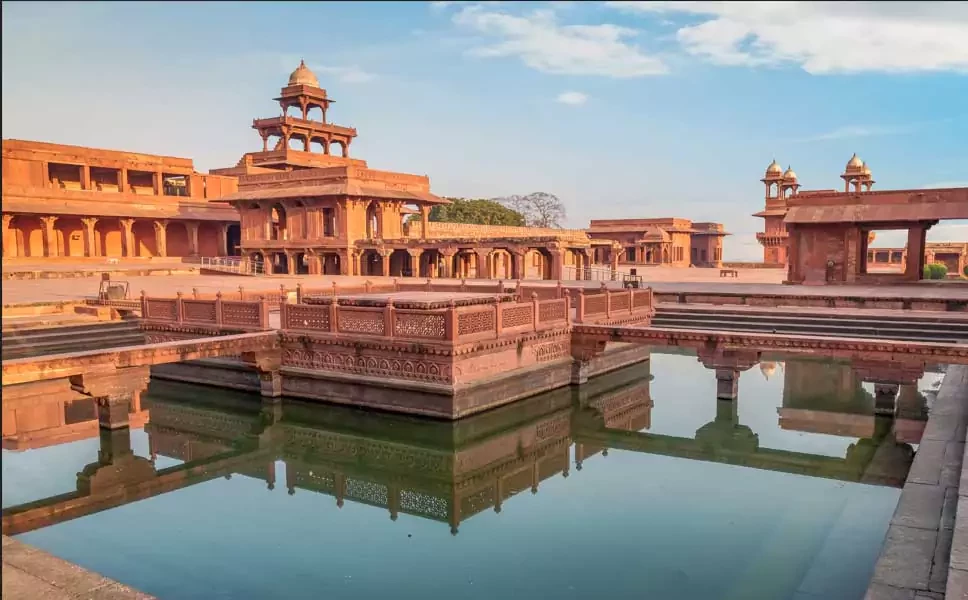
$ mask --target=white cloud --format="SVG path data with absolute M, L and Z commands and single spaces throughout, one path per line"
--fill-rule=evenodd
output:
M 826 132 L 796 140 L 801 142 L 822 141 L 854 138 L 891 135 L 898 135 L 916 132 L 919 126 L 915 125 L 884 126 L 878 125 L 848 125 L 831 130 Z
M 667 73 L 667 68 L 659 58 L 644 54 L 637 46 L 626 41 L 636 34 L 635 30 L 610 24 L 590 25 L 559 25 L 552 10 L 538 10 L 526 15 L 515 15 L 492 10 L 482 5 L 465 6 L 453 16 L 453 20 L 457 25 L 497 38 L 497 42 L 473 48 L 469 53 L 479 57 L 518 57 L 527 66 L 546 73 L 576 75 L 593 75 L 617 78 L 630 78 Z
M 961 181 L 949 181 L 935 182 L 927 184 L 920 186 L 924 189 L 944 189 L 951 188 L 968 187 L 968 180 Z
M 698 17 L 700 22 L 683 25 L 678 29 L 677 38 L 686 51 L 716 64 L 752 66 L 795 63 L 811 74 L 851 73 L 864 72 L 968 71 L 968 3 L 952 2 L 627 2 L 612 1 L 605 4 L 627 11 L 668 15 L 688 15 L 691 22 Z
M 308 65 L 315 74 L 322 79 L 324 75 L 331 75 L 341 82 L 348 83 L 363 83 L 371 81 L 376 78 L 375 74 L 366 71 L 357 66 L 324 66 Z
M 556 101 L 563 104 L 572 105 L 582 105 L 586 103 L 588 99 L 587 95 L 583 93 L 575 91 L 568 91 L 562 93 L 557 96 Z

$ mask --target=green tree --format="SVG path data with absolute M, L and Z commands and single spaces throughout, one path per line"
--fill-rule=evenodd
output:
M 429 216 L 429 221 L 492 225 L 525 226 L 525 218 L 521 213 L 493 200 L 483 199 L 450 198 L 451 204 L 434 206 L 431 210 Z

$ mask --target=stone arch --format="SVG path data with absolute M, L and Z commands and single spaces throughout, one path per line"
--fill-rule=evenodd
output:
M 371 201 L 366 210 L 366 231 L 368 239 L 381 239 L 380 222 L 380 218 L 381 208 L 376 201 Z
M 287 230 L 287 216 L 285 207 L 280 203 L 276 203 L 270 210 L 270 240 L 284 240 L 288 239 Z
M 43 225 L 39 217 L 26 215 L 18 215 L 12 218 L 9 228 L 14 232 L 16 243 L 16 255 L 22 257 L 40 257 L 44 255 Z
M 291 133 L 288 139 L 288 149 L 300 151 L 309 151 L 309 140 L 306 135 L 299 133 Z
M 383 258 L 380 253 L 373 249 L 367 249 L 362 254 L 360 258 L 360 267 L 361 275 L 368 276 L 382 276 L 383 272 L 382 267 L 382 262 Z
M 435 278 L 440 276 L 441 270 L 441 263 L 443 259 L 442 255 L 438 249 L 428 249 L 423 251 L 420 258 L 419 271 L 418 276 L 426 278 Z
M 346 146 L 344 142 L 340 140 L 331 140 L 329 144 L 329 154 L 334 156 L 347 157 L 347 151 Z M 339 148 L 338 154 L 336 148 Z
M 131 255 L 142 257 L 150 257 L 159 255 L 154 225 L 152 221 L 135 221 L 132 227 L 132 233 L 134 240 L 134 246 L 135 252 Z
M 669 251 L 668 247 L 663 247 L 662 252 L 662 263 L 666 264 L 670 262 Z
M 54 225 L 57 253 L 58 256 L 81 257 L 85 255 L 84 227 L 79 217 L 58 217 Z
M 312 259 L 304 252 L 298 252 L 293 255 L 292 259 L 294 263 L 294 273 L 304 275 L 310 274 L 310 263 Z
M 328 148 L 326 140 L 324 138 L 316 137 L 312 137 L 310 143 L 310 151 L 316 153 L 324 154 L 328 154 Z
M 181 221 L 171 221 L 166 224 L 165 231 L 165 237 L 166 255 L 172 257 L 182 257 L 191 255 L 191 246 L 186 222 Z
M 271 271 L 274 274 L 285 274 L 289 273 L 289 258 L 285 252 L 274 252 L 270 255 Z
M 97 256 L 112 257 L 120 257 L 125 255 L 123 235 L 119 220 L 115 219 L 99 219 L 95 225 L 95 252 Z
M 226 243 L 227 247 L 224 250 L 227 256 L 237 256 L 241 255 L 241 226 L 237 223 L 228 224 L 226 238 Z
M 552 279 L 553 258 L 547 248 L 530 248 L 525 256 L 525 269 L 524 278 L 530 278 L 548 280 Z
M 198 248 L 198 255 L 211 257 L 226 254 L 226 249 L 220 248 L 219 243 L 219 225 L 211 222 L 200 222 L 198 229 L 197 238 Z
M 340 253 L 331 252 L 321 254 L 322 272 L 323 275 L 340 275 L 342 267 Z
M 405 249 L 394 249 L 389 257 L 390 265 L 390 275 L 395 277 L 414 276 L 410 266 L 411 259 L 410 255 Z

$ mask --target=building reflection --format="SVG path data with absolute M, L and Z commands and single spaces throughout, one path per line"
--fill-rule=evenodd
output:
M 638 363 L 578 387 L 561 389 L 456 422 L 437 421 L 335 406 L 286 401 L 266 404 L 248 394 L 165 381 L 152 381 L 143 402 L 132 402 L 132 414 L 140 414 L 148 437 L 149 457 L 137 457 L 131 450 L 130 430 L 98 430 L 96 412 L 65 392 L 57 410 L 47 407 L 48 419 L 18 420 L 9 432 L 5 421 L 4 448 L 16 450 L 98 435 L 99 451 L 77 476 L 75 491 L 3 510 L 3 533 L 15 535 L 222 477 L 241 475 L 261 480 L 275 493 L 327 495 L 337 508 L 351 502 L 381 507 L 393 521 L 403 514 L 439 521 L 457 535 L 461 523 L 487 510 L 500 512 L 524 492 L 539 493 L 543 482 L 560 475 L 568 478 L 572 444 L 576 469 L 581 470 L 586 460 L 611 448 L 897 487 L 903 485 L 926 414 L 924 398 L 911 383 L 895 383 L 892 411 L 878 410 L 892 385 L 879 375 L 877 393 L 868 393 L 862 384 L 873 371 L 844 364 L 796 359 L 783 361 L 784 393 L 778 416 L 780 428 L 857 438 L 841 458 L 761 447 L 757 433 L 739 421 L 738 407 L 743 395 L 738 373 L 756 363 L 746 355 L 699 356 L 717 382 L 717 392 L 707 400 L 716 405 L 716 417 L 687 438 L 652 433 L 651 363 Z M 182 462 L 176 466 L 156 468 L 158 455 Z M 284 486 L 278 484 L 275 471 L 280 460 L 285 465 Z

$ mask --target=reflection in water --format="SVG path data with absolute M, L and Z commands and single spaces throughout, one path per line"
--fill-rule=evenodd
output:
M 722 364 L 709 365 L 717 376 L 689 357 L 654 355 L 651 367 L 659 377 L 653 385 L 649 363 L 635 365 L 576 388 L 559 390 L 454 423 L 297 402 L 264 404 L 245 394 L 153 380 L 144 401 L 151 420 L 145 425 L 150 457 L 132 452 L 130 430 L 110 432 L 79 428 L 77 403 L 62 403 L 62 413 L 5 433 L 5 449 L 29 447 L 31 440 L 73 439 L 65 434 L 99 436 L 98 452 L 78 474 L 72 491 L 3 509 L 3 533 L 20 534 L 48 527 L 26 539 L 73 559 L 70 542 L 56 533 L 73 522 L 80 527 L 91 519 L 116 522 L 113 509 L 151 497 L 153 501 L 124 508 L 128 515 L 173 511 L 182 519 L 197 508 L 177 501 L 192 487 L 201 506 L 217 507 L 256 493 L 251 487 L 216 493 L 234 475 L 262 482 L 262 491 L 276 493 L 278 472 L 289 495 L 312 498 L 310 506 L 290 499 L 293 514 L 317 514 L 320 497 L 330 497 L 335 507 L 375 506 L 395 522 L 403 515 L 443 524 L 452 536 L 484 513 L 498 513 L 521 492 L 537 494 L 545 484 L 569 476 L 573 448 L 575 469 L 585 471 L 531 501 L 541 512 L 515 501 L 515 509 L 532 517 L 521 533 L 531 543 L 560 544 L 559 534 L 584 518 L 617 535 L 631 523 L 619 494 L 651 496 L 640 484 L 668 485 L 676 489 L 716 480 L 743 493 L 767 481 L 746 468 L 723 479 L 720 463 L 772 472 L 769 485 L 819 493 L 811 506 L 792 503 L 801 516 L 774 524 L 781 528 L 768 534 L 769 515 L 751 517 L 740 508 L 726 519 L 749 521 L 747 534 L 761 533 L 758 561 L 800 565 L 797 576 L 745 574 L 730 588 L 733 597 L 779 597 L 817 585 L 809 565 L 833 552 L 853 552 L 854 577 L 833 578 L 846 591 L 825 597 L 854 597 L 866 582 L 897 494 L 881 496 L 883 519 L 852 527 L 853 537 L 842 550 L 828 550 L 818 535 L 835 531 L 853 505 L 851 499 L 817 480 L 775 479 L 788 474 L 893 487 L 903 485 L 926 414 L 926 401 L 913 384 L 879 384 L 876 396 L 865 390 L 859 375 L 849 364 L 802 360 L 763 363 L 771 387 L 782 373 L 782 398 L 769 399 L 778 414 L 770 431 L 745 425 L 743 403 L 754 400 L 756 383 L 727 379 L 727 391 L 738 397 L 722 400 Z M 77 561 L 150 592 L 190 596 L 206 583 L 161 581 L 128 563 L 124 568 L 95 552 Z M 712 417 L 685 435 L 653 426 L 656 405 L 687 416 L 701 410 Z M 487 582 L 481 598 L 543 585 L 524 569 Z M 703 574 L 664 573 L 681 597 L 710 597 Z M 845 437 L 842 451 L 822 453 L 796 450 L 797 436 L 816 435 Z M 704 398 L 670 393 L 704 377 L 710 386 Z M 30 460 L 42 467 L 46 448 L 21 454 L 5 451 L 4 461 Z M 573 583 L 557 595 L 579 597 L 583 582 L 577 571 L 565 577 Z M 716 524 L 701 534 L 723 549 L 740 542 L 720 539 Z M 706 482 L 676 482 L 679 473 L 694 472 L 703 463 Z M 675 536 L 656 543 L 670 552 L 655 564 L 679 557 Z M 364 535 L 379 535 L 377 526 L 345 514 Z M 705 501 L 672 493 L 658 502 L 686 505 Z M 252 514 L 253 523 L 269 518 L 288 522 L 298 516 Z M 686 560 L 705 555 L 695 544 L 685 544 Z M 585 511 L 618 510 L 607 523 Z M 257 538 L 239 538 L 237 544 L 256 552 Z M 220 523 L 216 535 L 228 535 L 239 524 Z M 488 530 L 459 535 L 486 538 L 468 545 L 487 544 Z M 599 473 L 589 475 L 588 461 L 597 456 L 608 460 L 595 463 Z M 666 377 L 685 378 L 679 387 L 666 386 Z M 501 537 L 502 520 L 491 521 L 494 536 Z M 338 542 L 348 549 L 358 542 L 351 536 Z M 690 516 L 669 517 L 687 528 Z M 594 540 L 579 538 L 565 544 L 593 544 Z M 850 494 L 873 494 L 859 485 Z M 467 560 L 489 561 L 490 553 Z M 466 592 L 443 586 L 451 595 Z M 863 540 L 865 550 L 849 549 Z M 604 488 L 594 482 L 609 477 Z M 888 396 L 895 407 L 885 411 Z M 225 505 L 213 514 L 232 511 Z M 308 589 L 293 594 L 314 596 Z M 657 388 L 664 397 L 652 400 Z

